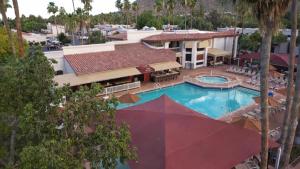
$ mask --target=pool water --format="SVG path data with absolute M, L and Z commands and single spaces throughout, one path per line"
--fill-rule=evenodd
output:
M 157 98 L 165 94 L 176 102 L 181 104 L 191 109 L 215 119 L 219 118 L 225 115 L 242 107 L 247 106 L 254 103 L 253 97 L 259 96 L 259 93 L 256 91 L 240 87 L 236 87 L 231 89 L 222 89 L 203 88 L 187 83 L 184 83 L 173 86 L 141 93 L 137 94 L 141 99 L 137 103 L 131 104 L 120 104 L 117 108 L 119 109 L 127 107 L 144 103 Z
M 229 81 L 225 78 L 216 76 L 201 76 L 203 77 L 198 77 L 197 79 L 202 82 L 204 83 L 217 84 L 221 84 L 226 83 Z

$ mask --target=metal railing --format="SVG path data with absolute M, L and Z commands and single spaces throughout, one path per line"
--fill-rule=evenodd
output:
M 136 81 L 138 82 L 128 83 L 124 84 L 110 87 L 104 88 L 103 92 L 100 94 L 104 95 L 105 93 L 105 95 L 110 94 L 117 92 L 128 90 L 137 88 L 141 87 L 141 83 L 140 81 Z

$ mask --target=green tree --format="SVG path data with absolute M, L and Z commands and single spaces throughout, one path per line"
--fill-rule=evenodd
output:
M 131 6 L 133 13 L 134 11 L 135 17 L 135 24 L 137 24 L 137 19 L 139 10 L 139 6 L 137 2 L 138 1 L 134 1 Z
M 72 35 L 72 42 L 74 46 L 75 44 L 75 36 L 74 34 L 76 30 L 78 22 L 75 14 L 67 14 L 66 19 L 66 27 L 67 31 L 71 33 Z
M 92 0 L 81 0 L 81 1 L 84 5 L 84 10 L 88 12 L 89 13 L 92 9 L 92 5 L 90 4 L 94 1 Z
M 141 29 L 145 26 L 152 27 L 152 26 L 158 29 L 161 29 L 162 28 L 162 24 L 160 20 L 156 19 L 157 18 L 153 15 L 152 11 L 146 11 L 142 13 L 138 18 L 137 28 L 140 29 Z
M 2 18 L 3 23 L 4 23 L 5 28 L 9 37 L 9 39 L 13 39 L 12 36 L 11 30 L 8 22 L 6 14 L 7 10 L 7 9 L 9 6 L 7 1 L 5 0 L 0 0 L 0 10 Z M 7 41 L 9 42 L 11 50 L 12 51 L 14 56 L 16 56 L 16 49 L 15 45 L 12 40 Z
M 184 19 L 185 31 L 187 28 L 187 23 L 186 19 L 187 15 L 188 1 L 189 0 L 182 0 L 180 1 L 182 6 L 184 9 Z
M 291 35 L 290 45 L 289 66 L 287 93 L 286 102 L 286 111 L 283 123 L 284 127 L 283 125 L 281 140 L 283 152 L 282 157 L 282 168 L 286 168 L 289 164 L 291 154 L 293 146 L 295 134 L 297 129 L 299 119 L 298 115 L 299 113 L 300 93 L 300 72 L 298 68 L 296 78 L 295 94 L 293 99 L 292 100 L 292 95 L 294 83 L 294 78 L 295 58 L 296 54 L 295 52 L 297 41 L 297 30 L 298 20 L 297 15 L 298 17 L 297 8 L 297 0 L 292 0 L 291 20 L 292 24 Z M 298 62 L 297 67 L 299 68 L 300 67 L 300 58 L 298 55 Z
M 52 13 L 54 18 L 54 22 L 56 26 L 57 34 L 58 34 L 57 24 L 56 17 L 57 16 L 55 16 L 59 9 L 58 10 L 58 6 L 56 6 L 54 2 L 49 2 L 48 6 L 47 7 L 48 14 L 49 12 L 51 14 Z
M 260 56 L 260 68 L 261 66 L 260 75 L 261 80 L 260 85 L 261 103 L 260 101 L 261 113 L 261 124 L 262 132 L 261 137 L 262 135 L 261 144 L 261 169 L 267 169 L 268 153 L 268 142 L 269 120 L 268 95 L 269 87 L 268 80 L 270 59 L 271 43 L 273 33 L 276 32 L 280 24 L 281 19 L 287 9 L 289 5 L 289 0 L 243 0 L 249 3 L 253 8 L 253 10 L 260 25 L 262 38 Z
M 90 161 L 93 168 L 99 168 L 100 163 L 106 169 L 113 169 L 119 161 L 123 163 L 130 159 L 135 159 L 135 149 L 129 145 L 131 139 L 127 124 L 117 124 L 115 117 L 117 103 L 115 98 L 105 100 L 99 99 L 96 95 L 103 90 L 99 85 L 92 85 L 91 88 L 85 87 L 81 87 L 78 91 L 72 92 L 67 86 L 63 88 L 57 88 L 52 80 L 54 76 L 54 71 L 49 60 L 45 57 L 40 49 L 32 48 L 30 55 L 23 58 L 7 57 L 0 62 L 0 113 L 1 117 L 0 122 L 0 131 L 6 131 L 0 134 L 5 136 L 3 140 L 1 136 L 0 161 L 7 167 L 12 166 L 18 166 L 25 169 L 38 169 L 55 168 L 53 169 L 81 168 L 84 160 Z M 10 153 L 9 148 L 13 145 L 15 149 L 15 161 L 10 164 Z M 63 96 L 68 99 L 64 102 Z M 64 108 L 59 107 L 63 103 Z
M 124 0 L 123 5 L 123 9 L 125 13 L 126 19 L 126 25 L 127 25 L 131 24 L 129 22 L 129 12 L 131 8 L 131 4 L 129 0 Z
M 15 14 L 15 21 L 17 33 L 18 43 L 19 55 L 20 57 L 24 57 L 25 55 L 24 44 L 22 36 L 21 19 L 20 20 L 19 9 L 18 1 L 16 0 L 12 0 Z
M 168 13 L 169 24 L 171 23 L 171 19 L 172 17 L 172 22 L 174 22 L 174 10 L 176 3 L 176 1 L 174 0 L 166 0 L 166 4 Z
M 192 30 L 193 26 L 193 13 L 195 12 L 193 12 L 196 5 L 196 2 L 198 1 L 194 0 L 188 0 L 188 1 L 187 5 L 190 11 L 190 18 L 191 16 L 190 21 L 190 27 Z
M 89 37 L 89 42 L 90 44 L 94 44 L 105 43 L 106 41 L 104 36 L 102 35 L 101 31 L 96 31 L 92 32 L 92 33 Z
M 30 15 L 27 17 L 23 15 L 21 18 L 22 31 L 25 32 L 36 32 L 40 33 L 42 29 L 46 29 L 47 27 L 47 21 L 40 16 L 37 17 L 33 15 Z
M 0 28 L 0 60 L 7 56 L 13 55 L 13 52 L 11 46 L 9 42 L 11 41 L 14 45 L 14 46 L 18 46 L 16 44 L 18 43 L 17 40 L 16 34 L 12 33 L 12 38 L 10 38 L 5 28 L 1 27 Z
M 164 0 L 155 0 L 155 13 L 158 17 L 159 22 L 161 19 L 161 14 L 164 9 Z
M 71 43 L 71 41 L 64 33 L 60 33 L 58 36 L 58 39 L 63 45 Z

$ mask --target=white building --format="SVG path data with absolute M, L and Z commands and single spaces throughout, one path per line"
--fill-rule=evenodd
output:
M 237 45 L 233 46 L 234 38 L 237 40 L 236 34 L 231 31 L 223 32 L 211 32 L 194 30 L 190 31 L 162 32 L 164 31 L 145 31 L 129 30 L 121 35 L 116 35 L 115 40 L 119 39 L 118 41 L 114 41 L 103 44 L 73 46 L 63 47 L 63 51 L 45 52 L 45 55 L 50 59 L 54 59 L 58 62 L 53 65 L 56 72 L 63 72 L 63 75 L 56 76 L 55 79 L 60 85 L 70 82 L 71 86 L 75 86 L 97 82 L 105 82 L 109 80 L 120 79 L 123 81 L 133 81 L 133 79 L 145 79 L 141 81 L 149 80 L 149 72 L 140 71 L 139 67 L 150 67 L 154 72 L 164 70 L 175 69 L 182 67 L 188 69 L 195 69 L 201 67 L 223 63 L 236 56 Z
M 61 25 L 56 25 L 49 23 L 47 25 L 47 29 L 45 30 L 41 30 L 44 32 L 48 34 L 51 34 L 52 36 L 56 36 L 61 33 L 66 33 L 65 26 Z

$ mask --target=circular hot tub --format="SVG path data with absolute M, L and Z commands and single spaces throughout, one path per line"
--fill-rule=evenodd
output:
M 219 76 L 200 76 L 202 77 L 197 77 L 197 80 L 204 83 L 213 84 L 221 84 L 228 83 L 229 81 L 227 78 Z

